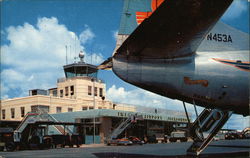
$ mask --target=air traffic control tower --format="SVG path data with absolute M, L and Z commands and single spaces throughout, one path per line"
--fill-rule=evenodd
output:
M 85 63 L 84 60 L 84 55 L 81 51 L 79 54 L 80 61 L 78 63 L 74 63 L 72 64 L 66 65 L 63 67 L 64 69 L 65 74 L 66 78 L 78 77 L 82 76 L 87 77 L 89 77 L 96 80 L 97 79 L 97 75 L 98 71 L 97 67 L 93 65 Z
M 81 51 L 79 55 L 80 60 L 81 61 L 77 62 L 63 66 L 65 74 L 65 78 L 62 78 L 58 79 L 57 86 L 57 96 L 65 98 L 67 98 L 85 100 L 92 100 L 101 101 L 105 100 L 105 83 L 101 80 L 99 80 L 97 76 L 98 72 L 97 66 L 92 65 L 84 62 L 84 55 Z M 95 108 L 99 108 L 97 107 L 93 107 L 90 109 Z

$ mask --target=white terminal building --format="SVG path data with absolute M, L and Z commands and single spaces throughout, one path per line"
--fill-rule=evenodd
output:
M 28 112 L 36 112 L 41 109 L 41 110 L 51 114 L 60 121 L 78 122 L 87 123 L 83 131 L 85 136 L 84 143 L 93 143 L 89 137 L 93 136 L 91 131 L 96 127 L 94 136 L 97 138 L 95 143 L 103 143 L 105 139 L 118 124 L 123 119 L 133 114 L 140 114 L 144 120 L 139 121 L 136 127 L 131 128 L 126 131 L 126 135 L 133 135 L 139 137 L 143 137 L 146 135 L 156 135 L 159 139 L 173 130 L 174 126 L 184 126 L 188 123 L 184 112 L 173 111 L 153 108 L 144 108 L 140 106 L 132 105 L 128 105 L 120 103 L 114 103 L 106 99 L 106 86 L 104 82 L 97 77 L 98 70 L 96 66 L 83 62 L 83 55 L 79 54 L 80 60 L 79 62 L 67 65 L 64 66 L 65 78 L 61 78 L 57 80 L 57 87 L 46 90 L 40 89 L 34 89 L 29 91 L 29 96 L 25 97 L 16 98 L 1 100 L 0 111 L 0 127 L 11 127 L 15 129 Z M 49 134 L 57 134 L 55 130 Z M 92 125 L 94 121 L 96 125 Z

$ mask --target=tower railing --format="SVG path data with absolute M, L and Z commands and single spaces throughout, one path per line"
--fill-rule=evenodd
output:
M 94 77 L 86 76 L 77 76 L 68 78 L 65 77 L 57 79 L 57 83 L 66 82 L 64 81 L 71 80 L 82 79 L 91 81 L 93 78 Z M 104 81 L 98 78 L 98 79 L 95 80 L 95 82 L 102 83 L 104 83 Z

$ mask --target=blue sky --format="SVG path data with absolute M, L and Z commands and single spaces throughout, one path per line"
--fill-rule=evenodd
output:
M 65 45 L 71 48 L 69 56 L 70 60 L 69 62 L 73 62 L 73 58 L 80 50 L 84 50 L 86 61 L 90 63 L 97 64 L 111 56 L 114 48 L 116 40 L 115 36 L 118 31 L 123 4 L 123 0 L 3 0 L 1 3 L 1 98 L 9 98 L 27 96 L 29 89 L 38 88 L 48 89 L 56 86 L 56 79 L 64 76 L 62 66 L 65 65 Z M 164 98 L 138 88 L 124 82 L 114 75 L 112 71 L 99 71 L 99 77 L 105 81 L 107 86 L 107 98 L 119 102 L 149 106 L 153 106 L 177 110 L 183 110 L 181 102 L 174 100 Z M 236 0 L 231 6 L 222 18 L 222 21 L 244 32 L 249 32 L 249 3 L 245 0 Z M 227 125 L 230 128 L 243 128 L 249 118 L 244 118 L 235 114 Z M 110 95 L 114 93 L 118 95 Z

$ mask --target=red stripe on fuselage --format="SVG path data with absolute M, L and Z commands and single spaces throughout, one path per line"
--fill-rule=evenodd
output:
M 236 65 L 239 64 L 250 64 L 250 62 L 237 62 L 237 59 L 236 61 L 232 60 L 221 59 L 215 58 L 211 58 L 214 60 L 221 63 L 232 66 L 240 70 L 250 72 L 250 70 L 242 68 Z M 232 63 L 227 63 L 227 62 L 231 62 Z

